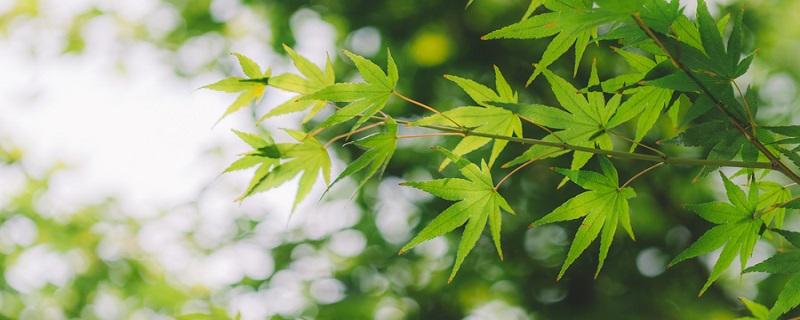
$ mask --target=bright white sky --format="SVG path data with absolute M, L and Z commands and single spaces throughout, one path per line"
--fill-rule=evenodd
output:
M 128 73 L 122 76 L 114 69 L 113 62 L 100 56 L 70 56 L 45 60 L 29 58 L 10 42 L 0 42 L 0 68 L 6 76 L 0 78 L 0 127 L 4 135 L 10 135 L 28 154 L 36 167 L 34 173 L 61 161 L 76 168 L 54 180 L 55 192 L 80 202 L 99 196 L 121 195 L 133 204 L 165 205 L 178 199 L 188 200 L 202 185 L 211 181 L 219 171 L 202 162 L 201 156 L 216 143 L 228 139 L 230 121 L 222 123 L 212 131 L 211 126 L 229 101 L 226 95 L 194 89 L 199 85 L 175 79 L 170 67 L 159 63 L 155 51 L 144 48 L 131 59 Z

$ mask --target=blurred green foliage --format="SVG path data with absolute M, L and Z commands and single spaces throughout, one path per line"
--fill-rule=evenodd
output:
M 711 267 L 696 259 L 664 271 L 665 264 L 710 226 L 680 206 L 714 199 L 716 185 L 703 179 L 690 189 L 683 187 L 695 176 L 696 168 L 674 166 L 648 174 L 637 181 L 638 198 L 631 200 L 632 223 L 637 235 L 636 242 L 620 241 L 611 249 L 604 273 L 594 281 L 596 262 L 587 256 L 577 260 L 563 279 L 555 281 L 576 223 L 527 229 L 528 224 L 583 190 L 570 184 L 555 192 L 561 177 L 543 169 L 530 169 L 502 186 L 517 216 L 505 219 L 503 231 L 505 261 L 499 262 L 490 239 L 484 235 L 452 284 L 446 284 L 459 239 L 452 234 L 398 257 L 399 247 L 450 203 L 394 190 L 399 179 L 368 182 L 349 205 L 359 212 L 354 220 L 318 238 L 294 228 L 275 232 L 280 238 L 266 250 L 274 261 L 275 272 L 260 279 L 242 277 L 225 288 L 209 288 L 187 284 L 162 265 L 163 261 L 139 246 L 143 225 L 169 216 L 169 210 L 144 221 L 129 214 L 112 199 L 66 212 L 54 212 L 42 204 L 48 196 L 48 181 L 62 169 L 28 173 L 22 148 L 0 141 L 0 175 L 21 175 L 23 183 L 0 207 L 0 317 L 15 319 L 152 319 L 160 315 L 188 319 L 216 319 L 265 313 L 275 318 L 378 319 L 730 319 L 747 312 L 736 296 L 757 293 L 749 298 L 768 304 L 774 301 L 785 280 L 775 276 L 741 285 L 738 276 L 727 276 L 700 298 L 695 297 Z M 301 10 L 314 12 L 336 31 L 335 45 L 358 53 L 355 36 L 366 30 L 376 30 L 380 44 L 371 58 L 384 62 L 388 46 L 401 69 L 398 91 L 443 110 L 470 100 L 457 86 L 442 78 L 443 73 L 471 78 L 488 85 L 493 82 L 492 64 L 501 68 L 522 102 L 555 103 L 544 78 L 522 88 L 548 41 L 480 40 L 482 35 L 520 19 L 529 3 L 509 0 L 478 0 L 465 10 L 463 1 L 429 0 L 267 1 L 165 0 L 159 3 L 179 18 L 161 33 L 98 4 L 74 16 L 66 27 L 63 53 L 79 54 L 86 49 L 85 30 L 92 20 L 110 16 L 127 31 L 117 36 L 121 43 L 147 42 L 172 52 L 177 74 L 189 77 L 212 71 L 233 72 L 227 54 L 244 37 L 255 36 L 261 46 L 283 54 L 282 44 L 297 45 L 293 20 Z M 745 18 L 747 46 L 761 49 L 754 87 L 766 84 L 779 69 L 795 89 L 800 67 L 796 60 L 797 40 L 797 1 L 763 0 L 749 7 Z M 423 144 L 401 145 L 384 175 L 408 180 L 439 165 L 439 158 Z M 8 36 L 22 24 L 42 18 L 43 1 L 18 0 L 0 16 L 0 30 Z M 181 49 L 203 37 L 217 37 L 223 42 L 198 69 L 180 69 Z M 236 231 L 220 243 L 260 243 L 258 229 L 271 222 L 257 214 L 238 216 Z M 257 305 L 283 292 L 300 306 L 252 314 L 233 302 L 248 296 Z M 173 240 L 186 242 L 201 255 L 211 255 L 223 245 L 206 248 L 198 244 L 191 226 Z M 321 279 L 330 277 L 344 287 L 343 296 L 327 301 Z M 365 240 L 363 251 L 346 252 L 335 239 L 359 239 Z M 407 115 L 422 111 L 395 100 L 386 109 Z M 215 3 L 232 3 L 238 13 L 231 17 L 214 12 Z M 644 164 L 620 165 L 620 175 L 628 177 L 644 169 Z M 796 93 L 780 102 L 764 96 L 766 105 L 784 103 L 788 111 L 796 105 Z M 601 77 L 626 66 L 621 62 L 598 65 Z M 335 220 L 344 202 L 331 202 L 324 217 Z M 341 56 L 334 60 L 338 75 L 354 71 Z M 564 57 L 550 68 L 570 72 L 574 61 Z M 321 258 L 330 269 L 317 275 L 308 273 Z M 668 122 L 657 124 L 662 136 L 669 136 L 674 129 Z M 331 198 L 347 198 L 353 190 L 333 191 Z M 338 154 L 343 159 L 353 159 L 361 150 L 349 149 L 352 154 Z M 548 160 L 546 166 L 568 166 L 560 160 Z M 262 22 L 269 28 L 247 27 L 250 21 Z M 790 121 L 791 112 L 772 115 Z M 592 61 L 583 61 L 580 70 L 588 70 Z M 521 153 L 523 146 L 509 145 L 515 153 Z M 609 54 L 604 61 L 620 61 Z

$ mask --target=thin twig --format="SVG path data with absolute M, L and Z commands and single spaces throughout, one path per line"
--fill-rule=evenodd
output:
M 753 114 L 750 107 L 748 102 L 735 80 L 734 80 L 730 82 L 732 82 L 734 86 L 741 98 L 743 102 L 743 104 L 748 114 L 749 120 L 753 135 L 757 135 L 756 130 L 756 126 Z
M 553 136 L 561 142 L 564 143 L 566 142 L 557 135 L 553 131 L 546 127 L 537 123 L 534 121 L 525 117 L 518 115 L 519 118 L 528 122 L 542 129 L 547 132 L 551 135 Z
M 565 150 L 580 151 L 589 153 L 621 158 L 653 162 L 663 162 L 666 164 L 677 164 L 699 166 L 728 167 L 763 169 L 772 169 L 774 165 L 770 162 L 736 161 L 730 160 L 715 160 L 684 158 L 665 156 L 667 157 L 600 149 L 579 146 L 561 142 L 555 142 L 529 138 L 509 136 L 478 132 L 466 129 L 462 130 L 455 128 L 445 126 L 433 125 L 423 125 L 419 127 L 445 132 L 456 133 L 462 136 L 475 136 L 520 143 L 530 145 L 539 145 L 556 148 L 560 150 Z M 414 122 L 409 120 L 395 119 L 398 124 L 408 124 Z M 383 121 L 384 119 L 373 115 L 371 119 L 377 121 Z
M 465 130 L 465 128 L 463 127 L 458 123 L 441 112 L 425 104 L 412 99 L 405 96 L 396 91 L 392 91 L 392 93 L 404 100 L 411 103 L 421 107 L 434 113 L 440 115 L 451 122 L 461 130 Z
M 509 178 L 514 174 L 523 168 L 534 162 L 539 160 L 550 155 L 551 155 L 561 151 L 559 150 L 551 152 L 550 152 L 537 157 L 526 162 L 520 165 L 509 173 L 503 178 L 498 182 L 494 188 L 494 190 L 496 190 Z
M 323 146 L 326 149 L 336 141 L 341 140 L 339 139 L 345 138 L 349 139 L 349 137 L 353 134 L 361 132 L 379 126 L 386 124 L 383 122 L 379 122 L 377 123 L 373 123 L 373 124 L 362 127 L 354 131 L 339 135 L 333 138 Z
M 404 135 L 400 135 L 395 138 L 400 139 L 419 138 L 426 137 L 433 137 L 454 136 L 462 136 L 463 138 L 464 134 L 462 133 L 455 133 L 446 132 L 442 133 L 436 133 L 422 134 Z
M 635 180 L 648 172 L 665 164 L 665 162 L 661 162 L 654 165 L 640 172 L 632 177 L 627 181 L 620 187 L 619 186 L 618 190 L 622 190 Z
M 774 205 L 769 209 L 755 216 L 754 218 L 759 218 L 765 215 L 770 212 L 771 212 L 788 204 L 799 199 L 800 199 L 800 196 L 798 196 L 777 205 Z
M 629 142 L 654 152 L 663 157 L 666 157 L 667 155 L 660 151 L 656 149 L 639 142 L 637 142 L 634 140 L 620 134 L 613 131 L 609 130 L 606 129 L 605 131 L 625 140 Z

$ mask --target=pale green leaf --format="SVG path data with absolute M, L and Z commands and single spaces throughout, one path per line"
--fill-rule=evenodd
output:
M 331 84 L 322 70 L 316 65 L 304 57 L 298 54 L 288 46 L 284 44 L 282 48 L 287 52 L 294 63 L 295 66 L 308 80 L 310 86 L 317 87 L 321 84 Z M 306 92 L 294 91 L 305 94 L 313 92 L 314 91 Z
M 346 50 L 342 51 L 352 60 L 365 82 L 391 91 L 395 86 L 381 68 L 371 61 L 363 57 Z M 389 55 L 389 67 L 393 66 L 396 75 L 396 65 L 395 67 L 394 62 Z
M 283 184 L 302 172 L 292 211 L 296 208 L 297 204 L 304 199 L 317 179 L 320 171 L 327 185 L 329 181 L 331 164 L 329 155 L 324 147 L 316 138 L 309 136 L 304 132 L 293 130 L 284 130 L 299 143 L 282 143 L 277 145 L 280 155 L 281 163 L 253 182 L 246 192 L 238 199 L 241 200 L 256 193 L 268 190 Z
M 243 108 L 248 106 L 252 103 L 257 103 L 262 97 L 264 92 L 265 86 L 261 85 L 253 89 L 248 90 L 239 95 L 239 97 L 231 104 L 223 115 L 218 119 L 216 123 L 218 123 L 227 116 Z
M 268 80 L 268 84 L 273 87 L 288 91 L 304 94 L 310 94 L 323 88 L 308 80 L 296 74 L 287 73 L 272 77 Z
M 483 40 L 506 38 L 511 39 L 536 39 L 554 35 L 561 31 L 563 27 L 559 25 L 559 15 L 561 14 L 554 12 L 540 14 L 492 32 L 482 37 Z
M 769 311 L 770 310 L 763 305 L 747 299 L 742 297 L 738 297 L 740 301 L 745 304 L 746 307 L 757 320 L 759 319 L 764 320 L 768 315 Z
M 338 111 L 319 125 L 318 129 L 326 128 L 347 121 L 356 117 L 360 117 L 350 131 L 355 130 L 384 107 L 393 91 L 397 80 L 397 68 L 390 54 L 388 58 L 388 66 L 389 76 L 374 63 L 365 58 L 347 51 L 343 51 L 353 62 L 366 83 L 339 83 L 328 86 L 308 95 L 302 96 L 300 100 L 346 101 L 351 103 Z
M 249 81 L 242 81 L 247 79 L 237 77 L 229 77 L 212 84 L 207 85 L 202 87 L 202 88 L 225 92 L 232 93 L 255 89 L 264 85 L 265 84 L 257 82 Z
M 235 56 L 236 56 L 245 75 L 252 79 L 262 78 L 265 75 L 261 71 L 260 67 L 254 61 L 247 57 L 238 53 L 230 53 Z

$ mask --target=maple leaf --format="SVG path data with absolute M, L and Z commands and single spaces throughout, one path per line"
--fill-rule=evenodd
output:
M 518 99 L 517 93 L 512 90 L 499 69 L 495 66 L 495 72 L 497 92 L 472 80 L 450 75 L 444 76 L 460 86 L 479 106 L 468 106 L 460 107 L 417 120 L 408 125 L 412 126 L 437 125 L 454 127 L 453 121 L 464 127 L 472 128 L 473 132 L 510 136 L 514 135 L 522 137 L 522 124 L 518 115 L 510 111 L 490 105 L 494 102 L 516 103 Z M 494 142 L 488 164 L 490 168 L 509 141 L 475 136 L 465 136 L 451 152 L 457 155 L 462 156 L 483 146 L 494 140 Z M 450 162 L 450 158 L 446 158 L 439 167 L 440 172 Z
M 304 78 L 299 75 L 291 73 L 282 74 L 269 78 L 268 85 L 287 91 L 299 93 L 303 95 L 312 93 L 322 89 L 335 83 L 335 78 L 334 71 L 329 57 L 326 61 L 324 71 L 304 57 L 298 54 L 284 43 L 283 47 L 294 63 L 295 66 L 302 75 L 307 78 Z M 298 101 L 299 96 L 295 96 L 271 110 L 260 119 L 258 120 L 257 125 L 263 121 L 271 117 L 305 110 L 310 107 L 310 110 L 301 122 L 305 123 L 325 107 L 327 102 L 322 100 L 310 101 L 306 100 Z
M 396 149 L 397 137 L 397 123 L 390 116 L 386 122 L 387 132 L 373 134 L 353 142 L 357 146 L 369 149 L 357 159 L 348 165 L 338 177 L 331 183 L 326 192 L 335 184 L 342 179 L 366 168 L 366 173 L 360 182 L 356 190 L 360 189 L 369 179 L 377 173 L 381 176 Z
M 787 208 L 783 206 L 779 207 L 775 207 L 773 206 L 781 205 L 792 198 L 792 193 L 788 188 L 775 182 L 767 181 L 758 182 L 758 188 L 765 191 L 759 197 L 757 210 L 772 210 L 762 217 L 766 225 L 768 224 L 774 219 L 776 228 L 782 228 Z
M 732 182 L 721 171 L 720 173 L 730 203 L 716 202 L 697 204 L 691 204 L 684 206 L 689 210 L 694 212 L 704 219 L 718 225 L 707 231 L 688 248 L 682 252 L 668 264 L 671 266 L 684 260 L 706 254 L 724 246 L 719 258 L 713 268 L 708 280 L 700 291 L 700 296 L 730 265 L 738 254 L 741 262 L 741 267 L 743 271 L 761 234 L 764 224 L 763 220 L 757 216 L 758 194 L 758 189 L 755 183 L 751 183 L 747 194 Z
M 599 157 L 602 173 L 555 168 L 554 170 L 588 191 L 575 196 L 545 216 L 531 224 L 531 228 L 549 223 L 572 220 L 585 217 L 576 234 L 565 261 L 558 276 L 559 280 L 568 268 L 593 241 L 600 235 L 601 241 L 598 266 L 595 277 L 601 270 L 619 223 L 631 238 L 635 239 L 631 227 L 628 200 L 637 195 L 631 187 L 619 188 L 618 172 L 606 157 Z
M 351 130 L 355 130 L 385 106 L 398 80 L 398 69 L 389 51 L 388 54 L 388 62 L 386 74 L 374 63 L 365 58 L 345 50 L 344 52 L 354 63 L 365 83 L 338 83 L 328 86 L 308 95 L 301 97 L 300 101 L 309 100 L 342 101 L 351 103 L 339 110 L 319 125 L 320 130 L 349 120 L 355 117 L 360 117 Z
M 742 317 L 734 320 L 766 320 L 770 311 L 763 305 L 747 299 L 740 297 L 738 299 L 743 303 L 753 316 L 754 317 Z
M 300 143 L 288 143 L 270 144 L 257 150 L 266 149 L 257 155 L 272 159 L 269 166 L 263 165 L 258 168 L 249 186 L 243 195 L 238 198 L 239 201 L 256 193 L 268 190 L 278 186 L 290 180 L 302 172 L 292 211 L 296 208 L 297 204 L 309 193 L 318 176 L 320 170 L 327 185 L 329 182 L 331 162 L 325 147 L 315 138 L 303 132 L 289 129 L 283 130 Z M 252 146 L 257 146 L 264 143 L 260 143 Z
M 725 161 L 733 159 L 737 154 L 741 155 L 742 160 L 747 161 L 758 161 L 760 153 L 751 142 L 728 122 L 718 121 L 709 121 L 689 128 L 674 138 L 665 142 L 694 147 L 702 147 L 704 151 L 707 160 Z M 759 127 L 755 130 L 757 138 L 767 144 L 767 149 L 772 150 L 776 150 L 775 145 L 769 145 L 774 139 L 774 135 L 764 128 Z M 704 166 L 700 173 L 698 174 L 698 178 L 703 177 L 717 168 L 716 166 Z
M 576 58 L 574 70 L 576 74 L 579 63 L 591 36 L 597 33 L 596 27 L 610 21 L 608 17 L 601 15 L 593 15 L 587 14 L 591 4 L 581 0 L 565 0 L 563 1 L 546 1 L 542 3 L 548 9 L 553 11 L 534 16 L 492 32 L 482 37 L 483 40 L 507 38 L 516 39 L 536 39 L 556 35 L 549 43 L 538 64 L 543 68 L 548 66 L 554 62 L 574 45 Z M 541 72 L 541 68 L 537 68 L 527 82 L 528 86 Z
M 209 85 L 204 86 L 202 88 L 231 93 L 242 92 L 236 100 L 231 104 L 223 115 L 219 118 L 215 124 L 227 116 L 249 105 L 254 101 L 257 103 L 263 96 L 264 91 L 271 75 L 271 69 L 268 69 L 263 73 L 258 65 L 248 57 L 237 53 L 230 53 L 236 56 L 244 73 L 249 78 L 234 77 L 230 77 Z
M 615 95 L 606 102 L 602 92 L 589 92 L 586 97 L 567 81 L 546 69 L 541 70 L 551 85 L 556 97 L 563 109 L 537 104 L 495 104 L 511 110 L 523 117 L 545 127 L 564 130 L 554 132 L 543 138 L 544 141 L 555 142 L 563 142 L 573 145 L 585 147 L 598 147 L 605 150 L 612 150 L 612 140 L 606 130 L 615 127 L 607 124 L 620 105 L 621 95 Z M 546 155 L 555 156 L 563 153 L 553 153 L 559 148 L 539 145 L 535 145 L 516 158 L 503 166 L 505 167 L 520 164 L 533 159 L 541 158 Z M 586 152 L 574 152 L 571 169 L 576 170 L 582 168 L 594 154 Z M 589 85 L 599 84 L 595 63 Z
M 767 272 L 773 274 L 784 274 L 795 275 L 786 284 L 784 288 L 779 295 L 775 304 L 769 311 L 764 313 L 760 319 L 773 320 L 777 319 L 779 316 L 800 305 L 800 251 L 795 250 L 775 255 L 764 261 L 748 268 L 743 271 L 744 273 L 755 272 Z M 771 231 L 781 235 L 790 243 L 794 246 L 800 248 L 800 233 L 788 230 L 772 229 Z
M 273 166 L 279 164 L 280 153 L 276 145 L 270 136 L 263 137 L 255 134 L 246 133 L 235 130 L 231 130 L 241 139 L 253 148 L 254 150 L 246 153 L 222 172 L 224 173 L 246 169 L 257 165 L 261 165 L 257 171 L 268 170 Z
M 513 210 L 502 196 L 495 189 L 489 169 L 486 163 L 482 162 L 480 168 L 476 165 L 444 148 L 436 147 L 434 148 L 445 154 L 458 168 L 461 173 L 467 180 L 459 178 L 448 178 L 422 182 L 403 182 L 401 185 L 414 187 L 450 201 L 458 201 L 446 209 L 433 220 L 414 238 L 400 250 L 400 254 L 426 241 L 445 234 L 466 223 L 464 231 L 457 253 L 456 261 L 448 281 L 452 281 L 465 258 L 475 245 L 482 233 L 488 219 L 494 244 L 501 259 L 503 258 L 502 250 L 500 245 L 501 215 L 501 209 L 514 215 Z
M 697 7 L 697 23 L 693 24 L 686 18 L 682 16 L 673 23 L 675 35 L 657 37 L 664 44 L 663 49 L 682 64 L 686 71 L 676 68 L 669 74 L 660 79 L 650 80 L 649 84 L 656 85 L 682 91 L 701 92 L 701 96 L 685 116 L 684 123 L 705 113 L 715 107 L 715 100 L 725 106 L 726 110 L 740 121 L 746 123 L 751 122 L 754 117 L 745 105 L 741 104 L 734 93 L 730 82 L 746 73 L 754 59 L 755 51 L 742 59 L 742 23 L 743 11 L 739 12 L 733 23 L 732 31 L 726 46 L 722 37 L 729 19 L 729 14 L 716 23 L 712 17 L 704 0 L 699 0 Z M 713 93 L 714 99 L 709 98 L 705 92 Z M 660 55 L 665 52 L 653 52 Z M 690 72 L 691 77 L 685 73 Z

